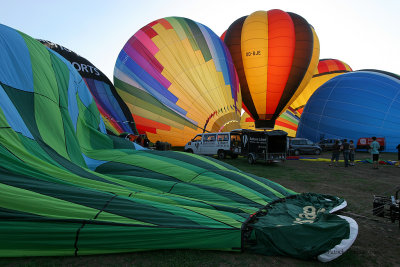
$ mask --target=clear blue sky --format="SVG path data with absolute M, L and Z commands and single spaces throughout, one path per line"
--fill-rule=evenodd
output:
M 51 41 L 67 47 L 89 60 L 112 80 L 114 66 L 117 56 L 128 39 L 140 28 L 157 19 L 170 16 L 186 17 L 201 23 L 212 29 L 216 34 L 221 35 L 235 19 L 259 10 L 279 9 L 299 14 L 314 26 L 320 40 L 321 52 L 320 58 L 337 58 L 347 63 L 355 70 L 369 68 L 379 69 L 400 74 L 400 0 L 394 0 L 281 0 L 277 1 L 259 0 L 199 0 L 195 1 L 189 0 L 115 0 L 111 1 L 101 0 L 73 0 L 65 1 L 43 0 L 16 0 L 12 1 L 0 0 L 0 22 L 34 37 Z

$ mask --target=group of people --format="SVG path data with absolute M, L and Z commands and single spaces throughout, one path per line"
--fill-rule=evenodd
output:
M 333 145 L 332 152 L 331 162 L 330 166 L 338 166 L 339 156 L 340 158 L 340 153 L 343 152 L 345 167 L 352 166 L 354 166 L 355 152 L 355 147 L 354 142 L 353 140 L 347 141 L 347 139 L 343 139 L 343 142 L 340 144 L 339 140 L 335 140 L 335 144 Z
M 340 140 L 336 140 L 336 141 L 333 147 L 331 161 L 330 166 L 338 166 L 339 156 L 340 158 L 340 152 L 343 152 L 343 155 L 345 167 L 354 166 L 355 150 L 354 140 L 347 141 L 347 139 L 343 139 L 343 141 L 340 145 Z M 369 151 L 372 156 L 373 165 L 373 169 L 379 169 L 379 153 L 380 145 L 376 137 L 372 137 L 372 141 L 369 147 Z M 398 167 L 400 167 L 400 143 L 396 148 L 398 151 L 398 159 L 399 163 Z

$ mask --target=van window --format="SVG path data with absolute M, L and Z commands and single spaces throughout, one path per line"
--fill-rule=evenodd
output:
M 193 138 L 193 142 L 198 142 L 202 140 L 202 135 L 198 135 Z
M 219 134 L 217 138 L 218 141 L 228 141 L 228 134 Z
M 214 142 L 216 139 L 216 134 L 211 134 L 209 135 L 204 135 L 204 141 L 209 142 Z

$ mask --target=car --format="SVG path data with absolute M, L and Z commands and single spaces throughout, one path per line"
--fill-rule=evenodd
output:
M 318 146 L 320 146 L 320 148 L 324 151 L 332 150 L 334 145 L 336 141 L 337 140 L 339 141 L 339 145 L 341 145 L 342 141 L 338 139 L 324 139 L 322 140 L 318 143 Z
M 301 154 L 312 154 L 319 155 L 322 151 L 321 147 L 316 144 L 310 140 L 305 138 L 291 138 L 289 141 L 289 154 L 297 156 Z

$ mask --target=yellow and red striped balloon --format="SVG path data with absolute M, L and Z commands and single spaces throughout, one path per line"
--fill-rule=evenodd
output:
M 319 40 L 312 26 L 303 18 L 296 14 L 275 9 L 268 11 L 258 11 L 238 19 L 229 26 L 223 39 L 231 53 L 240 81 L 243 103 L 245 109 L 255 121 L 256 128 L 273 128 L 277 118 L 293 101 L 300 94 L 312 77 L 317 66 L 319 57 Z

